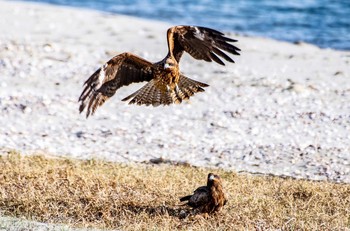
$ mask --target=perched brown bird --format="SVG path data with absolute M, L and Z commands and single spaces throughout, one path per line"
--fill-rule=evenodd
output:
M 81 114 L 87 105 L 86 116 L 93 115 L 97 108 L 103 104 L 106 100 L 113 96 L 120 87 L 128 85 L 132 83 L 147 81 L 148 83 L 134 93 L 123 99 L 123 101 L 130 100 L 128 104 L 149 105 L 157 106 L 160 105 L 168 105 L 174 103 L 181 103 L 182 100 L 190 98 L 194 93 L 204 91 L 203 87 L 207 87 L 209 85 L 188 78 L 181 74 L 179 70 L 179 63 L 183 53 L 187 52 L 194 58 L 200 60 L 204 60 L 209 62 L 214 61 L 222 65 L 226 65 L 219 57 L 224 59 L 229 62 L 234 62 L 224 51 L 238 56 L 240 49 L 229 43 L 238 41 L 233 39 L 225 37 L 223 33 L 209 28 L 193 26 L 176 26 L 168 29 L 167 33 L 168 53 L 164 59 L 156 63 L 152 63 L 142 58 L 130 53 L 123 53 L 114 57 L 97 70 L 88 78 L 84 84 L 85 87 L 79 98 L 81 102 L 79 110 Z
M 180 198 L 180 201 L 188 201 L 186 204 L 194 208 L 199 212 L 204 213 L 211 213 L 219 211 L 227 202 L 227 199 L 224 193 L 221 178 L 217 175 L 212 174 L 214 173 L 208 173 L 207 186 L 202 186 L 196 189 L 193 194 Z

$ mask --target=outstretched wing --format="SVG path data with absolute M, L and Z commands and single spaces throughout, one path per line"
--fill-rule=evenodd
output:
M 232 58 L 222 51 L 225 51 L 234 55 L 239 55 L 238 51 L 241 50 L 229 42 L 236 42 L 238 41 L 224 36 L 224 34 L 216 30 L 204 27 L 190 26 L 176 26 L 168 29 L 167 35 L 169 50 L 169 52 L 173 54 L 178 63 L 179 62 L 184 51 L 188 52 L 193 58 L 200 60 L 204 60 L 210 62 L 213 60 L 221 65 L 225 65 L 223 61 L 219 57 L 224 59 L 229 62 L 234 62 Z
M 85 87 L 79 98 L 81 103 L 79 108 L 80 114 L 87 105 L 86 117 L 93 115 L 97 108 L 103 104 L 106 100 L 114 95 L 117 89 L 135 82 L 150 81 L 153 77 L 153 70 L 152 63 L 148 61 L 130 53 L 123 53 L 114 57 L 106 63 L 87 79 L 84 85 Z

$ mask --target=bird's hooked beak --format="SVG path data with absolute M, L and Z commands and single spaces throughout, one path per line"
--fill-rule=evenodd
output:
M 174 69 L 174 68 L 176 65 L 176 61 L 170 58 L 168 58 L 165 62 L 163 67 L 164 67 L 165 70 L 170 70 Z
M 168 63 L 165 63 L 164 65 L 164 69 L 168 69 L 172 66 Z

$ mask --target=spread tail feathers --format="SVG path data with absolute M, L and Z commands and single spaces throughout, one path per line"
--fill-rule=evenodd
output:
M 207 87 L 208 85 L 191 79 L 181 75 L 178 83 L 174 90 L 164 90 L 157 85 L 156 80 L 153 79 L 140 89 L 134 93 L 121 100 L 126 101 L 130 100 L 129 104 L 135 104 L 140 105 L 144 104 L 148 106 L 149 105 L 157 106 L 162 105 L 168 105 L 174 103 L 180 103 L 184 100 L 188 99 L 193 95 L 198 92 L 202 92 L 205 90 L 201 87 Z

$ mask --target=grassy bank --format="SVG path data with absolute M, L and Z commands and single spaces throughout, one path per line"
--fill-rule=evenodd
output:
M 112 229 L 135 230 L 169 230 L 178 229 L 189 230 L 217 229 L 221 230 L 267 228 L 300 229 L 343 229 L 350 228 L 350 185 L 289 179 L 269 176 L 254 176 L 247 174 L 239 174 L 229 171 L 190 167 L 186 166 L 139 164 L 126 165 L 94 160 L 85 161 L 39 156 L 23 156 L 14 152 L 1 154 L 0 159 L 0 210 L 3 215 L 17 217 L 21 217 L 42 222 L 68 224 L 75 227 L 90 227 Z M 189 215 L 184 218 L 184 214 L 188 214 L 188 208 L 180 205 L 178 198 L 192 192 L 196 187 L 205 184 L 207 173 L 211 171 L 217 173 L 223 178 L 225 190 L 228 194 L 229 202 L 220 213 L 206 219 L 200 216 Z

